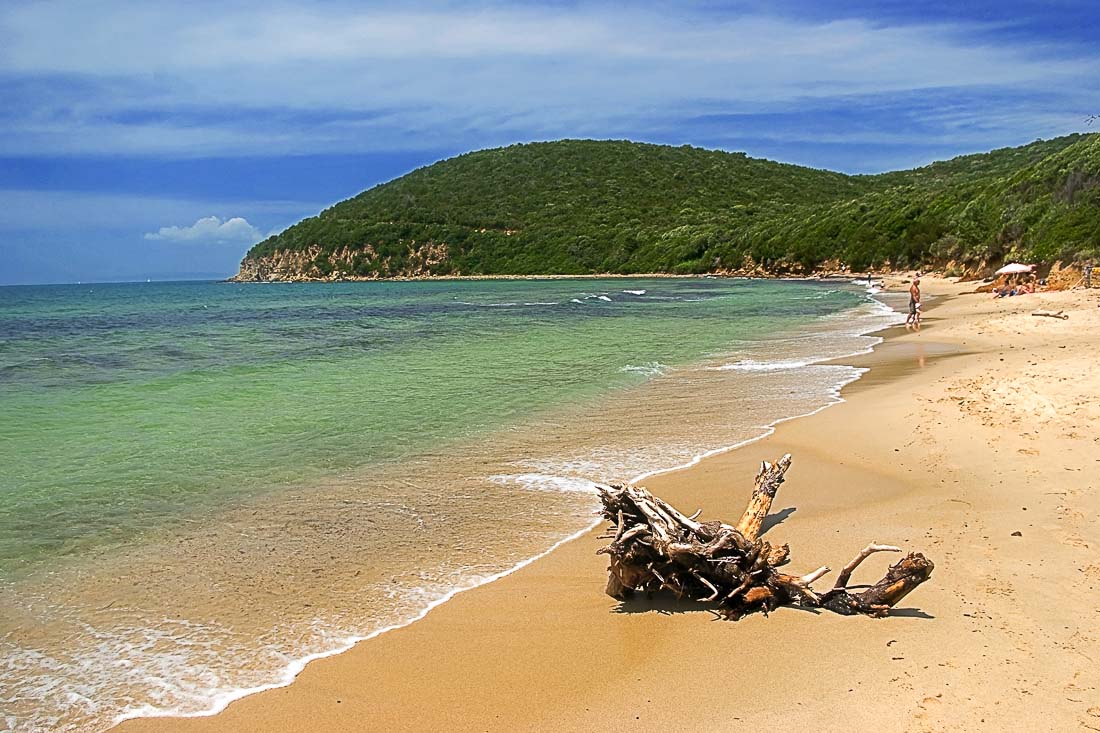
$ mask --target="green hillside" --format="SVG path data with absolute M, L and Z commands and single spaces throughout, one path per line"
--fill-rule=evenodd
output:
M 912 267 L 935 260 L 973 264 L 999 261 L 1009 255 L 1038 260 L 1100 253 L 1100 134 L 1071 136 L 944 161 L 917 169 L 870 176 L 852 176 L 750 158 L 742 154 L 615 141 L 566 141 L 518 145 L 466 154 L 423 168 L 336 205 L 252 247 L 242 264 L 241 279 L 285 279 L 289 274 L 305 277 L 476 274 L 556 274 L 720 271 L 760 265 L 773 272 L 802 271 L 835 259 L 860 269 L 870 266 Z

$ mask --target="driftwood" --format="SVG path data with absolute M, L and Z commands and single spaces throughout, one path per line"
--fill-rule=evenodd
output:
M 826 566 L 802 576 L 786 574 L 777 570 L 789 561 L 789 546 L 775 546 L 760 537 L 764 520 L 792 459 L 788 454 L 775 463 L 763 462 L 746 510 L 735 526 L 718 521 L 697 522 L 698 513 L 690 518 L 641 487 L 621 485 L 598 486 L 604 516 L 612 523 L 611 544 L 597 551 L 610 557 L 607 594 L 623 601 L 635 592 L 671 591 L 679 597 L 712 603 L 727 618 L 735 619 L 755 611 L 768 612 L 784 604 L 827 609 L 844 615 L 861 614 L 880 617 L 929 577 L 935 565 L 918 552 L 909 554 L 893 565 L 881 580 L 858 593 L 847 590 L 851 573 L 872 553 L 902 551 L 897 547 L 870 543 L 842 570 L 832 588 L 821 593 L 811 586 L 831 570 Z
M 1056 312 L 1042 311 L 1033 312 L 1032 315 L 1038 317 L 1047 317 L 1056 318 L 1064 320 L 1069 318 L 1069 315 L 1060 310 L 1061 311 Z

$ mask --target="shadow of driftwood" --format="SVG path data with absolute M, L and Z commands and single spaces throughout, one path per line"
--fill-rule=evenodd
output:
M 768 515 L 763 521 L 761 527 L 761 535 L 765 534 L 774 527 L 782 523 L 794 513 L 797 509 L 796 507 L 788 507 L 776 512 Z
M 890 610 L 888 615 L 893 616 L 912 618 L 926 619 L 929 620 L 937 618 L 918 608 L 894 608 Z
M 652 593 L 638 592 L 630 598 L 620 602 L 612 611 L 625 614 L 648 613 L 656 613 L 664 615 L 705 612 L 717 615 L 720 608 L 718 602 L 708 602 L 698 601 L 687 598 L 679 598 L 673 593 L 669 591 L 657 591 Z
M 656 613 L 660 615 L 670 615 L 705 612 L 710 614 L 717 620 L 725 619 L 721 613 L 722 607 L 716 602 L 707 602 L 678 597 L 670 591 L 664 590 L 650 593 L 638 592 L 631 598 L 620 602 L 611 611 L 615 613 L 629 614 Z M 935 617 L 918 608 L 907 607 L 890 609 L 888 616 L 931 620 Z M 816 615 L 823 615 L 823 609 L 793 605 L 783 605 L 775 611 L 798 611 Z

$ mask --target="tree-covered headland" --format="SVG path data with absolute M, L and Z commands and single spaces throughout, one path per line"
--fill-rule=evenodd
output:
M 1011 259 L 1034 261 L 1071 261 L 1100 255 L 1100 133 L 1063 137 L 939 162 L 917 169 L 873 175 L 850 175 L 750 158 L 745 154 L 617 141 L 563 140 L 472 152 L 427 166 L 335 205 L 252 247 L 242 263 L 241 279 L 268 279 L 447 275 L 754 272 L 777 274 L 809 272 L 827 263 L 856 269 L 940 266 L 977 270 Z

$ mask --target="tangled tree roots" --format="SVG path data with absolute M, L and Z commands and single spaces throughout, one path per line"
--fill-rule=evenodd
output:
M 833 588 L 819 593 L 810 585 L 831 571 L 826 566 L 802 576 L 790 575 L 777 570 L 789 561 L 789 546 L 774 546 L 759 537 L 766 515 L 790 465 L 790 454 L 773 463 L 763 462 L 749 504 L 736 527 L 718 521 L 696 522 L 699 513 L 689 518 L 643 488 L 626 485 L 598 486 L 605 516 L 612 524 L 611 544 L 597 551 L 610 557 L 607 594 L 622 601 L 637 591 L 670 590 L 679 597 L 716 603 L 727 618 L 735 619 L 758 610 L 768 612 L 782 605 L 824 608 L 844 615 L 859 614 L 880 617 L 929 577 L 935 565 L 919 553 L 911 553 L 892 566 L 880 581 L 857 594 L 846 589 L 851 574 L 862 561 L 875 552 L 902 552 L 898 547 L 870 543 L 841 572 Z

